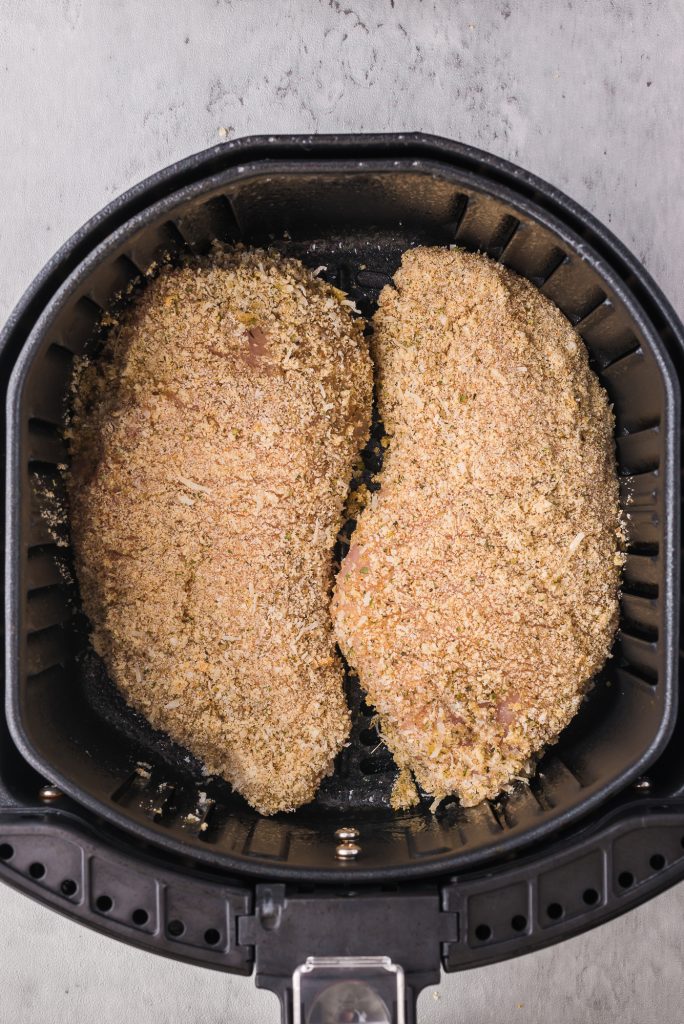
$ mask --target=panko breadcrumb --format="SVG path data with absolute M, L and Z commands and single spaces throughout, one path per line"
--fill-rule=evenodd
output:
M 406 253 L 393 285 L 383 289 L 374 323 L 373 352 L 378 370 L 380 411 L 390 438 L 377 496 L 361 516 L 337 580 L 333 611 L 339 643 L 379 713 L 380 729 L 401 771 L 393 806 L 407 806 L 416 799 L 407 786 L 407 770 L 436 801 L 454 793 L 465 807 L 493 797 L 527 769 L 532 757 L 555 738 L 577 712 L 588 684 L 608 656 L 617 622 L 621 532 L 613 436 L 613 416 L 605 393 L 590 368 L 584 343 L 558 309 L 528 282 L 479 254 L 420 247 Z
M 130 704 L 202 760 L 208 773 L 224 776 L 262 814 L 291 810 L 311 800 L 348 736 L 349 716 L 343 693 L 343 667 L 336 650 L 328 608 L 332 577 L 332 553 L 355 460 L 369 433 L 373 374 L 360 320 L 354 318 L 347 297 L 292 260 L 258 250 L 216 250 L 212 256 L 179 269 L 166 269 L 151 281 L 111 335 L 101 359 L 79 366 L 70 438 L 72 457 L 69 485 L 73 544 L 84 607 L 92 624 L 92 643 Z

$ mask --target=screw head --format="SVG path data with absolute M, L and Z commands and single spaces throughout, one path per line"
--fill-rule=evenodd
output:
M 335 837 L 342 841 L 348 841 L 358 839 L 360 833 L 358 829 L 352 826 L 343 826 L 336 830 Z
M 60 798 L 64 795 L 59 788 L 53 784 L 45 784 L 39 791 L 39 798 L 45 802 L 50 802 Z
M 355 860 L 361 852 L 361 847 L 353 842 L 341 842 L 336 848 L 335 853 L 335 857 L 340 860 Z

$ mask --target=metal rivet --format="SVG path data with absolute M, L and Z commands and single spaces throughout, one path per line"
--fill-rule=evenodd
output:
M 335 854 L 335 858 L 342 860 L 351 860 L 356 858 L 361 852 L 361 847 L 355 843 L 349 842 L 343 842 L 336 847 Z
M 63 793 L 58 787 L 53 784 L 46 784 L 39 790 L 39 797 L 42 801 L 49 802 L 56 800 L 62 797 Z
M 650 791 L 651 787 L 651 782 L 646 776 L 641 778 L 637 779 L 633 786 L 634 789 L 641 792 L 646 792 Z
M 350 826 L 345 826 L 338 829 L 335 833 L 336 838 L 343 841 L 355 840 L 359 837 L 360 833 L 357 828 Z

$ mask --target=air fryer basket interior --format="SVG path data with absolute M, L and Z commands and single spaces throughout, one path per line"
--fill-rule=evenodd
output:
M 569 822 L 639 775 L 661 750 L 671 731 L 676 710 L 674 662 L 678 598 L 672 576 L 678 505 L 673 455 L 678 429 L 678 391 L 674 373 L 657 335 L 621 281 L 587 244 L 529 200 L 472 173 L 433 161 L 306 159 L 259 162 L 221 172 L 156 202 L 125 224 L 82 261 L 46 308 L 27 342 L 13 374 L 8 401 L 9 648 L 8 717 L 21 752 L 47 779 L 125 828 L 219 866 L 267 876 L 332 879 L 343 870 L 361 878 L 402 876 L 452 869 L 529 842 Z M 197 763 L 123 704 L 90 649 L 75 585 L 65 580 L 69 538 L 55 535 L 51 494 L 61 490 L 58 466 L 68 461 L 61 431 L 74 354 L 93 344 L 101 315 L 139 275 L 166 254 L 205 250 L 214 239 L 272 245 L 326 270 L 324 276 L 348 291 L 367 316 L 407 247 L 417 244 L 456 244 L 488 253 L 538 285 L 576 325 L 615 407 L 617 455 L 629 530 L 620 630 L 610 661 L 575 721 L 542 760 L 535 778 L 501 799 L 467 810 L 448 800 L 434 817 L 425 805 L 397 815 L 387 809 L 395 768 L 370 727 L 371 711 L 353 680 L 348 685 L 355 716 L 352 739 L 314 803 L 292 814 L 264 820 L 223 782 L 204 778 Z M 354 867 L 335 862 L 335 830 L 342 824 L 354 824 L 361 832 L 362 856 Z

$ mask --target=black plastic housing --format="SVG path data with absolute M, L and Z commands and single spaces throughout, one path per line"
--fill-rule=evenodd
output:
M 25 760 L 84 806 L 137 837 L 216 868 L 275 880 L 368 881 L 451 872 L 512 852 L 576 821 L 633 781 L 659 757 L 674 727 L 677 705 L 676 657 L 679 608 L 679 384 L 665 346 L 672 331 L 667 308 L 656 317 L 640 298 L 651 282 L 625 267 L 623 255 L 588 216 L 529 175 L 484 154 L 436 139 L 389 137 L 245 141 L 202 153 L 137 187 L 84 228 L 63 256 L 59 283 L 43 303 L 34 289 L 35 317 L 21 310 L 6 335 L 19 345 L 15 323 L 30 320 L 11 378 L 7 410 L 7 716 L 14 740 Z M 59 572 L 64 555 L 45 519 L 40 495 L 59 486 L 57 466 L 68 459 L 60 436 L 73 357 L 91 343 L 100 316 L 129 284 L 165 253 L 205 249 L 214 238 L 276 245 L 313 265 L 327 265 L 327 276 L 349 292 L 367 314 L 408 245 L 454 243 L 487 252 L 537 284 L 575 324 L 615 405 L 617 453 L 631 531 L 619 637 L 611 660 L 577 719 L 543 760 L 531 787 L 521 786 L 506 799 L 467 811 L 451 804 L 434 818 L 425 807 L 397 816 L 386 809 L 394 770 L 385 755 L 364 748 L 368 711 L 357 702 L 353 741 L 315 803 L 293 814 L 264 820 L 219 782 L 210 786 L 178 748 L 151 730 L 117 699 L 87 648 L 87 636 L 79 624 L 77 596 Z M 335 828 L 350 823 L 360 829 L 362 854 L 354 866 L 335 861 Z M 201 822 L 187 826 L 200 789 L 210 792 L 209 811 Z M 135 771 L 140 760 L 154 766 L 149 781 Z

